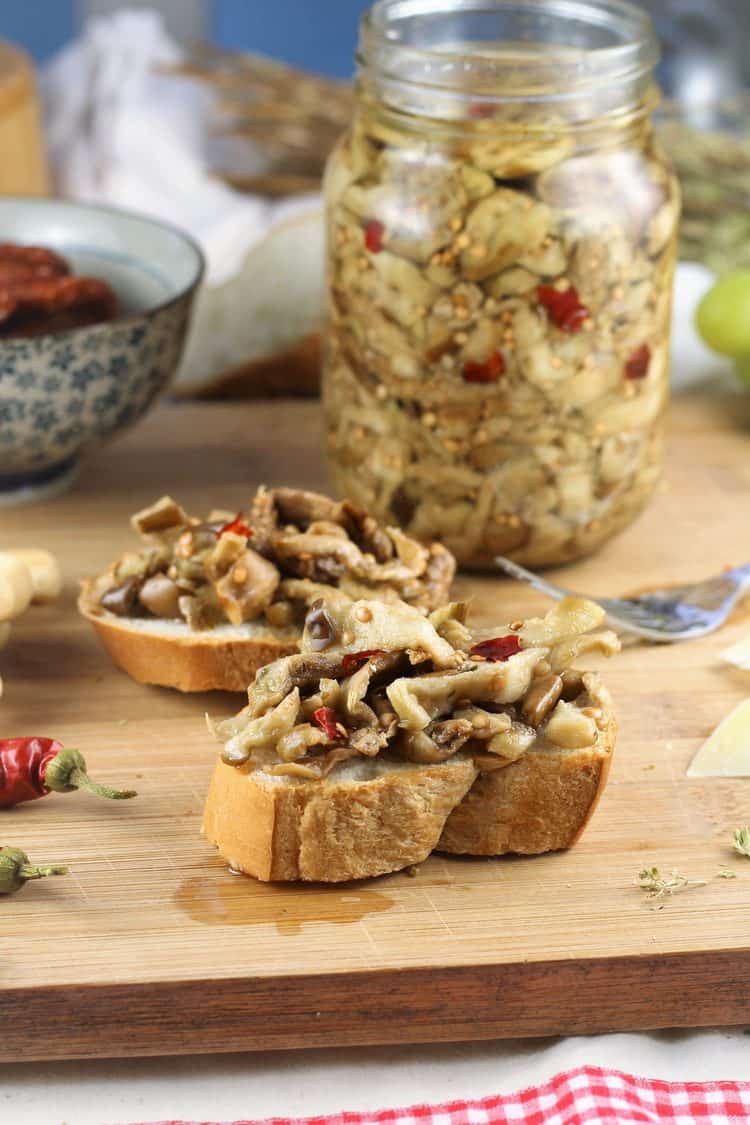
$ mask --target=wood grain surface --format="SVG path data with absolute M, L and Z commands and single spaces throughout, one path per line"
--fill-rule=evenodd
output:
M 5 735 L 47 734 L 81 749 L 97 779 L 139 789 L 138 800 L 113 805 L 82 794 L 53 796 L 2 814 L 2 842 L 24 847 L 35 861 L 69 861 L 72 875 L 33 884 L 0 904 L 0 982 L 1 1060 L 159 1054 L 341 1044 L 431 1041 L 750 1022 L 750 862 L 731 852 L 731 830 L 750 821 L 750 780 L 687 780 L 684 772 L 695 749 L 731 707 L 750 692 L 750 677 L 720 664 L 718 651 L 750 632 L 750 606 L 742 607 L 720 635 L 679 646 L 629 646 L 605 668 L 621 730 L 608 790 L 585 837 L 572 852 L 530 859 L 473 860 L 434 856 L 412 878 L 404 873 L 357 885 L 268 887 L 231 874 L 198 834 L 203 798 L 216 750 L 202 716 L 236 711 L 238 696 L 192 696 L 137 686 L 112 667 L 74 607 L 78 578 L 102 567 L 131 544 L 128 515 L 167 490 L 197 514 L 214 506 L 240 508 L 259 482 L 325 487 L 317 406 L 309 402 L 250 403 L 164 404 L 133 432 L 92 458 L 73 492 L 52 503 L 0 513 L 0 546 L 43 545 L 59 554 L 67 583 L 60 603 L 31 611 L 16 623 L 9 646 L 0 653 L 2 730 Z M 594 557 L 557 573 L 567 584 L 591 593 L 628 593 L 647 586 L 698 578 L 750 558 L 750 398 L 694 393 L 673 403 L 666 483 L 640 522 Z M 544 607 L 539 597 L 501 578 L 462 577 L 458 592 L 473 597 L 477 622 L 505 621 Z M 633 881 L 642 867 L 654 864 L 708 882 L 652 909 Z M 721 864 L 734 869 L 736 879 L 717 878 Z

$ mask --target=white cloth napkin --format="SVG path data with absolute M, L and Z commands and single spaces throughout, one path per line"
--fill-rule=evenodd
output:
M 140 211 L 181 226 L 200 242 L 208 260 L 207 284 L 219 286 L 237 273 L 248 250 L 275 224 L 291 215 L 320 208 L 318 195 L 271 203 L 234 191 L 208 174 L 205 147 L 211 95 L 198 83 L 165 73 L 162 69 L 180 61 L 181 51 L 165 30 L 160 14 L 151 10 L 125 8 L 107 17 L 91 19 L 79 40 L 62 50 L 44 70 L 42 84 L 48 140 L 57 189 L 67 197 Z

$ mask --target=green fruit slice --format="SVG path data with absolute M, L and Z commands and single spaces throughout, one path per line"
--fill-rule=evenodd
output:
M 716 352 L 736 358 L 750 356 L 750 269 L 732 271 L 721 277 L 701 301 L 696 312 L 696 326 L 705 343 Z

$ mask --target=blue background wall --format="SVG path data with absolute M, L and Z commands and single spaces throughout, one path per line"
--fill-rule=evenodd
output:
M 214 19 L 215 37 L 225 46 L 253 48 L 295 64 L 308 67 L 339 77 L 349 77 L 353 72 L 353 57 L 360 14 L 370 6 L 371 0 L 216 0 Z
M 75 26 L 73 0 L 29 0 L 19 3 L 14 0 L 0 0 L 0 39 L 21 44 L 39 60 L 46 59 L 73 35 Z
M 207 0 L 212 37 L 224 46 L 252 49 L 340 77 L 352 75 L 357 24 L 361 13 L 369 6 L 370 0 L 212 0 Z M 41 62 L 73 36 L 76 28 L 75 0 L 0 0 L 0 38 L 22 44 Z

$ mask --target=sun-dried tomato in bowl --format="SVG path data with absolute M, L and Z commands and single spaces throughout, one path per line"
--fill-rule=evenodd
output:
M 0 338 L 34 336 L 65 331 L 114 319 L 118 312 L 118 301 L 112 287 L 101 279 L 75 276 L 65 258 L 44 247 L 24 246 L 11 243 L 0 243 Z

